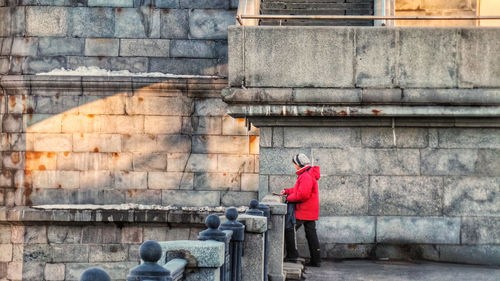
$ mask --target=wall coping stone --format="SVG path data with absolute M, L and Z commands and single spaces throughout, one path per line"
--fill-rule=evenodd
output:
M 195 267 L 216 268 L 220 267 L 224 264 L 225 254 L 225 243 L 223 242 L 212 241 L 184 240 L 177 240 L 175 241 L 159 242 L 162 248 L 162 257 L 159 262 L 160 264 L 166 262 L 167 252 L 178 251 L 182 253 L 187 261 L 188 262 L 187 267 Z
M 104 209 L 44 209 L 33 207 L 18 206 L 16 207 L 0 207 L 0 223 L 37 223 L 50 222 L 79 223 L 85 222 L 100 223 L 115 222 L 138 223 L 160 223 L 204 225 L 206 217 L 213 213 L 221 215 L 225 209 L 224 207 L 185 208 L 180 208 L 170 207 L 170 209 L 165 208 L 149 209 L 114 209 L 110 208 Z M 237 209 L 243 213 L 246 207 L 241 207 Z M 260 225 L 257 218 L 255 223 L 256 227 Z
M 266 205 L 269 206 L 272 215 L 285 215 L 287 212 L 287 205 L 281 202 L 281 197 L 269 194 L 268 194 L 264 196 L 264 197 L 261 201 L 261 203 Z

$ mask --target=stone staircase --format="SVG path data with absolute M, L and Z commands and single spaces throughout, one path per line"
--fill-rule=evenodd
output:
M 374 11 L 373 0 L 261 0 L 261 14 L 266 15 L 373 15 Z M 281 25 L 297 25 L 302 26 L 306 25 L 325 26 L 372 26 L 374 21 L 360 20 L 282 20 Z M 280 21 L 275 19 L 266 19 L 260 21 L 260 25 L 280 25 Z

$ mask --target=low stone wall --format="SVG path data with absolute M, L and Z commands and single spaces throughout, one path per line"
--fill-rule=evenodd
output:
M 102 1 L 98 0 L 36 1 L 8 1 L 0 1 L 0 74 L 34 74 L 60 68 L 73 69 L 83 66 L 93 66 L 108 70 L 127 70 L 131 72 L 157 72 L 179 74 L 227 76 L 227 27 L 235 23 L 235 15 L 238 1 L 232 0 L 207 1 L 203 0 L 153 0 L 149 1 L 129 0 Z
M 15 206 L 50 204 L 116 204 L 129 203 L 186 206 L 242 206 L 258 196 L 259 145 L 258 128 L 246 129 L 244 119 L 234 119 L 226 114 L 226 106 L 220 98 L 220 90 L 228 84 L 224 79 L 192 79 L 65 77 L 43 76 L 3 76 L 0 81 L 2 94 L 0 111 L 2 119 L 1 149 L 3 158 L 0 179 L 0 205 Z
M 204 221 L 209 212 L 199 211 L 122 210 L 44 210 L 25 208 L 10 209 L 4 207 L 0 209 L 0 278 L 10 280 L 78 280 L 83 272 L 90 267 L 97 266 L 107 271 L 113 280 L 124 280 L 130 269 L 140 263 L 139 248 L 141 243 L 148 240 L 165 241 L 187 239 L 196 240 L 200 231 L 205 230 Z

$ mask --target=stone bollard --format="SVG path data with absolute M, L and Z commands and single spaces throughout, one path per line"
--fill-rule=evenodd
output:
M 155 241 L 150 240 L 143 243 L 140 248 L 140 256 L 144 263 L 135 267 L 131 269 L 127 277 L 127 281 L 170 281 L 170 272 L 166 269 L 157 263 L 160 259 L 162 255 L 162 249 L 159 243 Z
M 99 268 L 92 268 L 88 269 L 81 275 L 80 280 L 81 281 L 111 281 L 111 279 L 109 275 L 103 270 Z
M 220 242 L 224 242 L 225 246 L 225 256 L 224 263 L 221 268 L 221 281 L 230 281 L 231 276 L 230 272 L 231 266 L 231 261 L 229 245 L 229 238 L 232 233 L 228 234 L 218 229 L 220 225 L 220 220 L 217 215 L 211 214 L 206 219 L 206 225 L 208 229 L 203 231 L 199 233 L 198 239 L 203 241 L 208 240 L 212 240 Z
M 241 223 L 237 221 L 238 215 L 236 208 L 230 208 L 226 210 L 225 215 L 227 221 L 221 224 L 219 228 L 221 230 L 230 230 L 233 232 L 230 246 L 231 266 L 232 264 L 231 273 L 231 281 L 241 281 L 242 272 L 241 265 L 241 260 L 243 253 L 243 245 L 245 230 L 245 226 Z

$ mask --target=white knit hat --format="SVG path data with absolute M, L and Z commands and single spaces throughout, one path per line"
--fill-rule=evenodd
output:
M 302 153 L 300 153 L 296 155 L 292 158 L 293 163 L 301 167 L 303 167 L 310 164 L 310 161 L 308 157 L 304 154 Z

